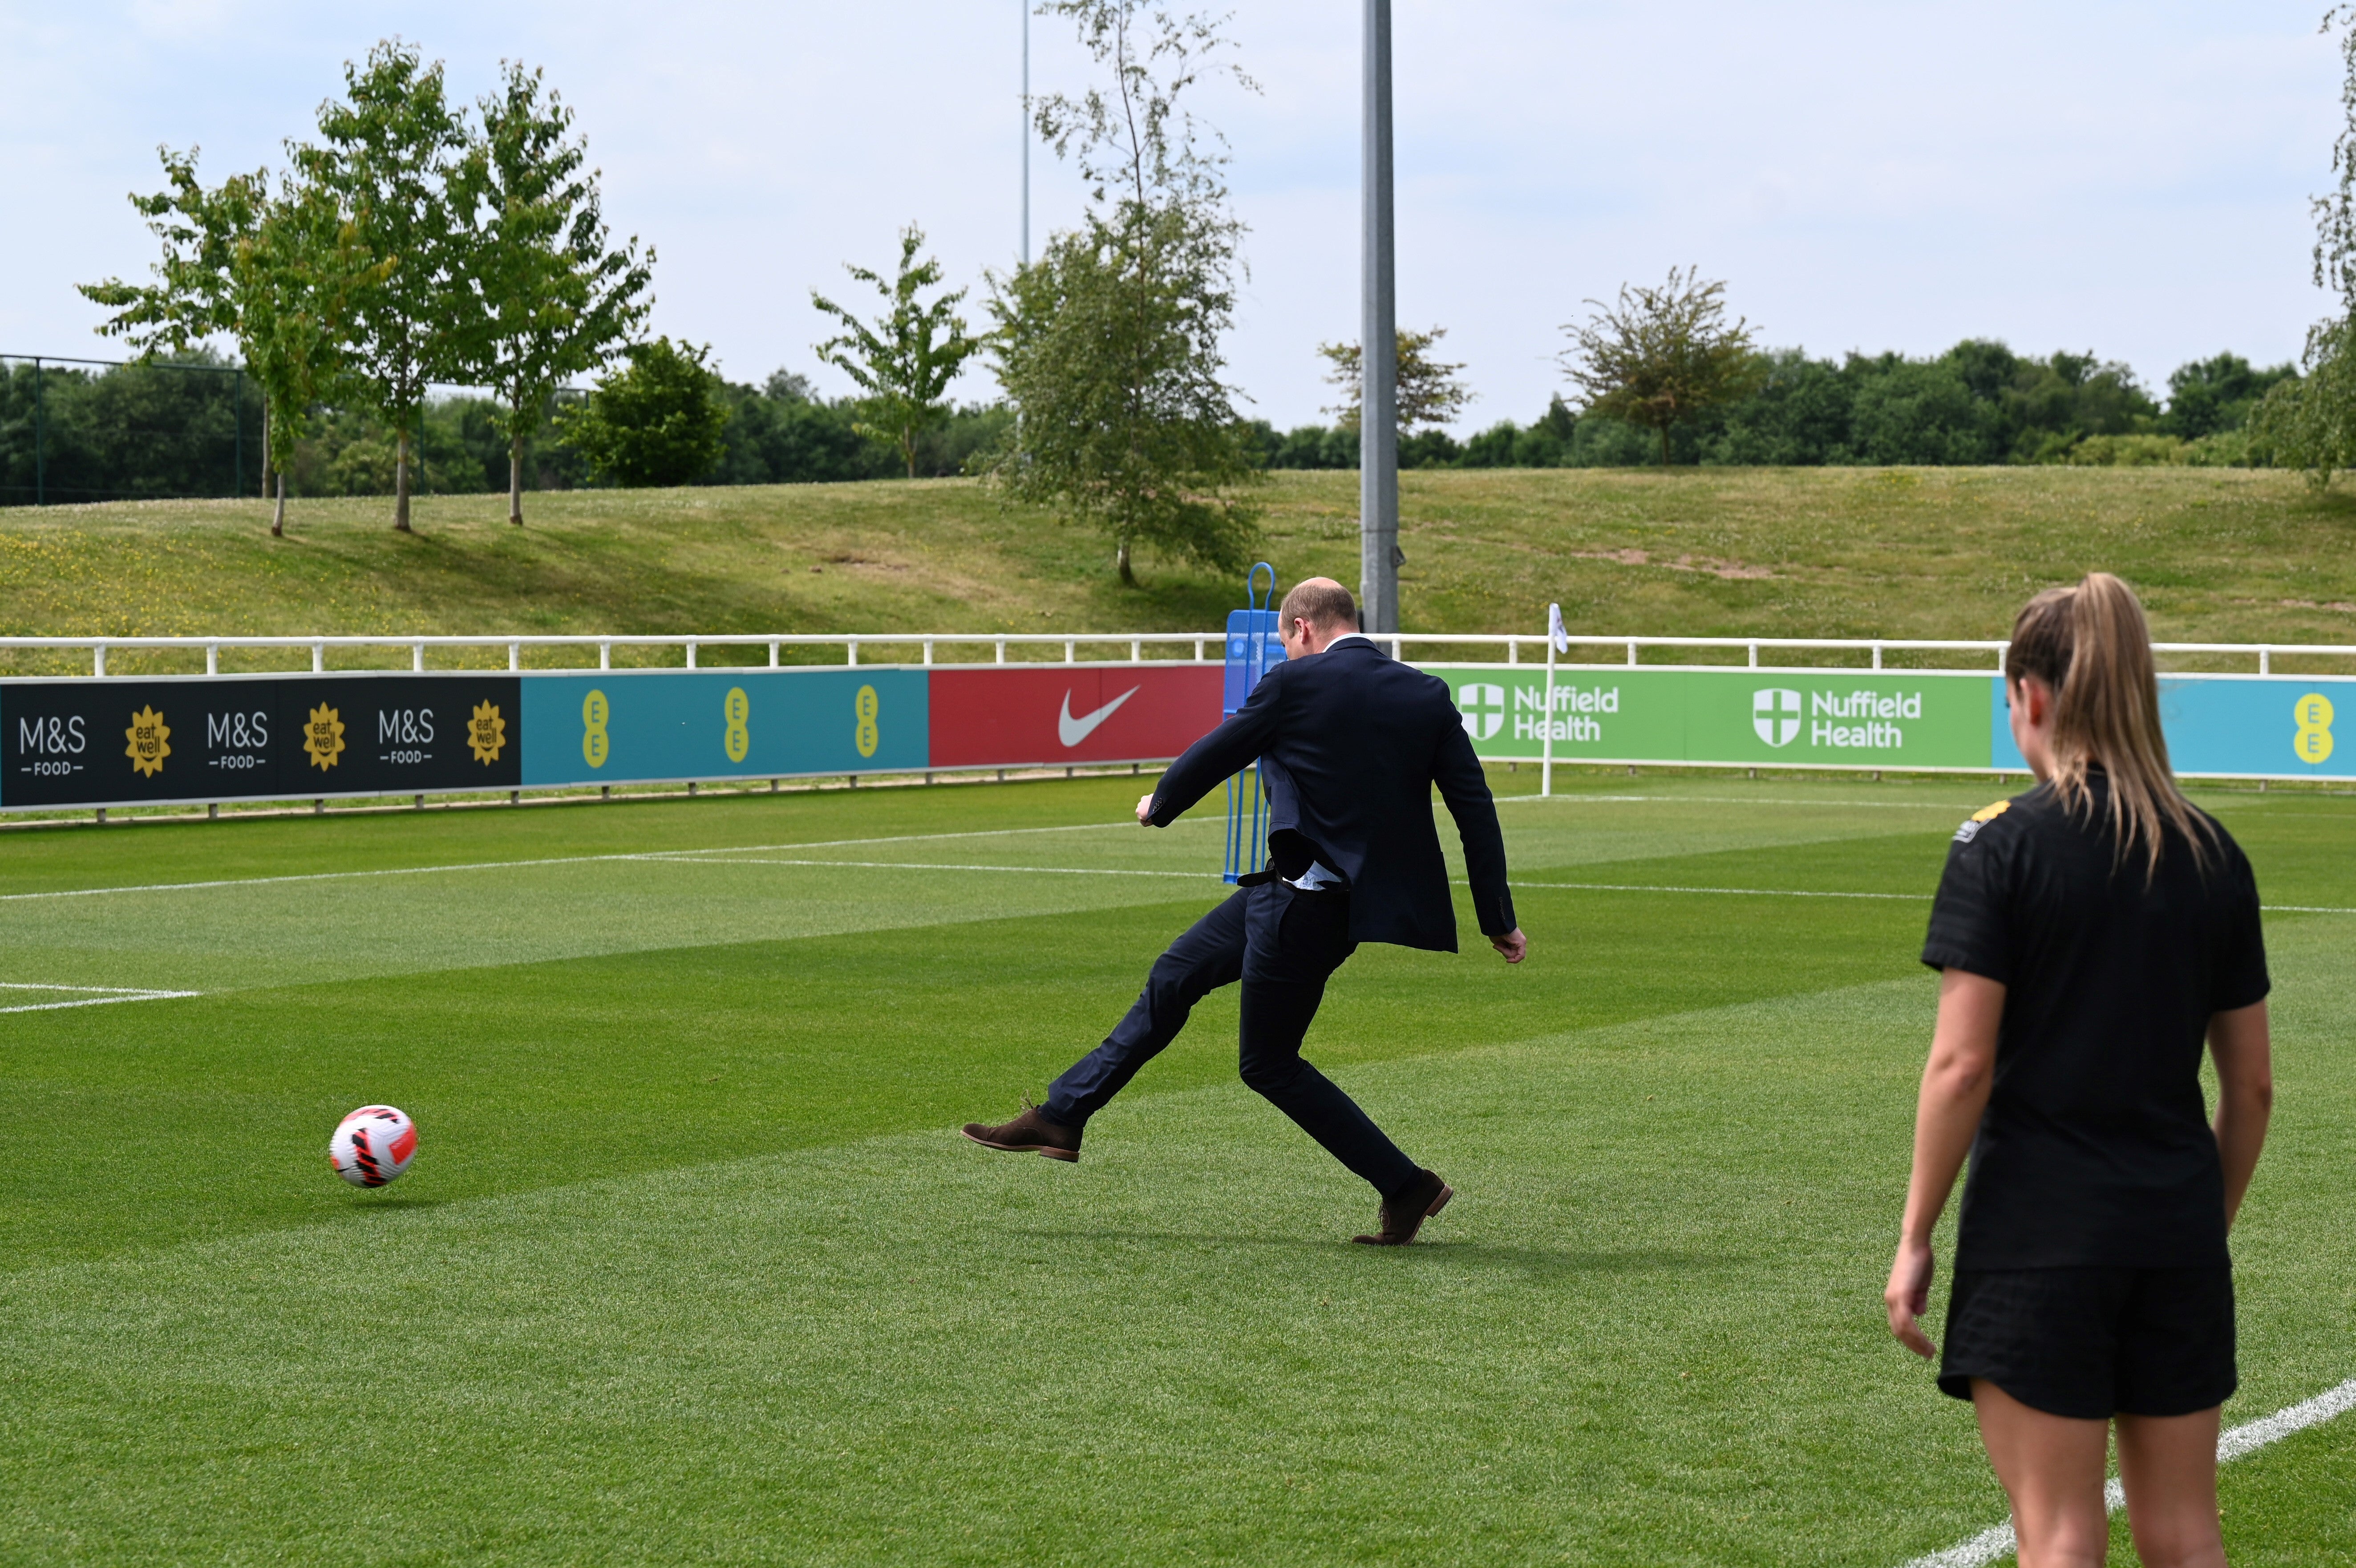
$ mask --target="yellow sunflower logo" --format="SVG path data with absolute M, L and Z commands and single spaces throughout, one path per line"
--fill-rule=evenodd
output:
M 127 741 L 126 753 L 137 773 L 149 777 L 159 774 L 171 751 L 168 741 L 171 731 L 161 714 L 151 707 L 144 707 L 132 715 L 130 725 L 125 733 Z
M 346 747 L 345 736 L 346 727 L 336 708 L 323 703 L 310 711 L 305 725 L 303 748 L 309 755 L 312 764 L 324 771 L 336 765 Z
M 505 723 L 498 707 L 486 700 L 473 710 L 467 728 L 467 737 L 476 761 L 488 766 L 497 760 L 505 744 Z

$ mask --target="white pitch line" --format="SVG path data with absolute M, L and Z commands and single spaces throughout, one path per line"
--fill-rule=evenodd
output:
M 1568 803 L 1697 803 L 1815 807 L 1847 810 L 1852 808 L 1951 811 L 1959 810 L 1967 812 L 1976 808 L 1968 804 L 1929 801 L 1890 801 L 1789 799 L 1778 798 L 1559 794 L 1551 796 L 1522 795 L 1494 797 L 1497 805 L 1548 800 Z
M 2356 1408 L 2356 1378 L 2329 1391 L 2271 1415 L 2220 1434 L 2217 1459 L 2222 1466 L 2289 1435 L 2331 1420 Z M 1909 1561 L 1903 1568 L 1980 1568 L 2019 1550 L 2015 1528 L 2008 1522 L 1982 1532 L 1950 1548 Z M 2104 1492 L 2107 1511 L 2115 1512 L 2126 1504 L 2122 1482 L 2115 1477 L 2106 1482 Z
M 76 993 L 80 1000 L 29 1004 L 0 1007 L 0 1014 L 61 1009 L 152 1000 L 194 997 L 202 993 L 191 991 L 12 983 L 0 983 L 0 990 Z
M 781 857 L 712 859 L 706 856 L 744 852 L 656 852 L 605 858 L 703 865 L 729 865 L 925 870 L 928 871 L 1130 876 L 1200 879 L 1214 874 L 1123 868 L 1081 868 L 1039 865 L 884 862 Z M 1655 894 L 1930 902 L 1933 895 L 1849 890 L 1807 890 L 1666 885 L 1629 885 L 1510 880 L 1508 886 L 1514 888 Z M 2262 906 L 2263 911 L 2356 915 L 2356 908 L 2286 906 Z M 1466 879 L 1455 878 L 1451 886 L 1470 886 Z
M 1857 891 L 1767 889 L 1741 887 L 1630 885 L 1515 881 L 1509 882 L 1509 886 L 1547 889 L 1748 897 L 1919 901 L 1929 901 L 1934 895 Z M 2337 915 L 2356 915 L 2356 907 L 2261 906 L 2263 913 L 2313 913 Z M 1453 885 L 1468 885 L 1460 878 Z
M 1129 825 L 1116 822 L 905 835 L 643 853 L 625 853 L 316 873 L 148 885 L 131 885 L 0 894 L 0 902 L 196 890 L 333 880 L 624 862 L 662 857 L 681 857 L 819 847 L 844 847 L 863 844 L 1104 830 Z
M 831 859 L 736 858 L 723 860 L 691 859 L 650 853 L 632 859 L 702 865 L 769 865 L 819 867 L 850 867 L 880 869 L 1083 875 L 1137 876 L 1200 880 L 1218 875 L 1206 872 L 1184 872 L 1121 868 L 1079 868 L 1047 866 L 858 861 Z
M 1858 891 L 1797 890 L 1766 889 L 1742 887 L 1594 884 L 1555 882 L 1509 881 L 1511 887 L 1659 894 L 1717 895 L 1749 897 L 1919 901 L 1928 901 L 1933 895 Z

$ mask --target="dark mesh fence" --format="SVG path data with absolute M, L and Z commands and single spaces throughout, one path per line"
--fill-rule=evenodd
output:
M 43 505 L 123 499 L 258 495 L 262 485 L 262 413 L 258 388 L 241 370 L 203 358 L 134 362 L 0 355 L 0 506 Z

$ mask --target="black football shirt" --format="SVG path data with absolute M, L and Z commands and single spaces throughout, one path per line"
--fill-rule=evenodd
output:
M 2070 812 L 2047 785 L 1977 813 L 1955 833 L 1932 913 L 1922 961 L 1984 976 L 2007 985 L 1992 1094 L 1971 1150 L 1954 1265 L 1959 1271 L 2082 1266 L 2196 1267 L 2228 1263 L 2221 1164 L 2198 1076 L 2211 1015 L 2260 1002 L 2269 991 L 2254 875 L 2241 848 L 2218 826 L 2204 867 L 2181 835 L 2169 830 L 2159 866 L 2148 882 L 2143 844 L 2120 856 L 2107 818 L 2106 779 L 2094 771 L 2091 809 Z

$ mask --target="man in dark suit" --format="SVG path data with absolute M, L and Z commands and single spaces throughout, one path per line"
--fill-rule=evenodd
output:
M 1455 952 L 1456 922 L 1430 800 L 1435 783 L 1459 828 L 1480 929 L 1508 963 L 1521 962 L 1527 946 L 1513 915 L 1501 832 L 1486 782 L 1445 682 L 1396 661 L 1357 630 L 1353 596 L 1339 583 L 1318 577 L 1291 589 L 1279 615 L 1288 660 L 1264 676 L 1241 710 L 1185 751 L 1136 809 L 1141 824 L 1162 827 L 1256 759 L 1269 800 L 1269 866 L 1181 936 L 1153 965 L 1145 990 L 1111 1036 L 1052 1085 L 1046 1102 L 1001 1125 L 967 1124 L 964 1135 L 988 1147 L 1076 1161 L 1086 1122 L 1181 1031 L 1194 1003 L 1212 990 L 1241 981 L 1240 1076 L 1382 1196 L 1377 1230 L 1356 1241 L 1403 1246 L 1453 1195 L 1439 1176 L 1412 1163 L 1352 1100 L 1299 1054 L 1329 977 L 1364 940 Z

